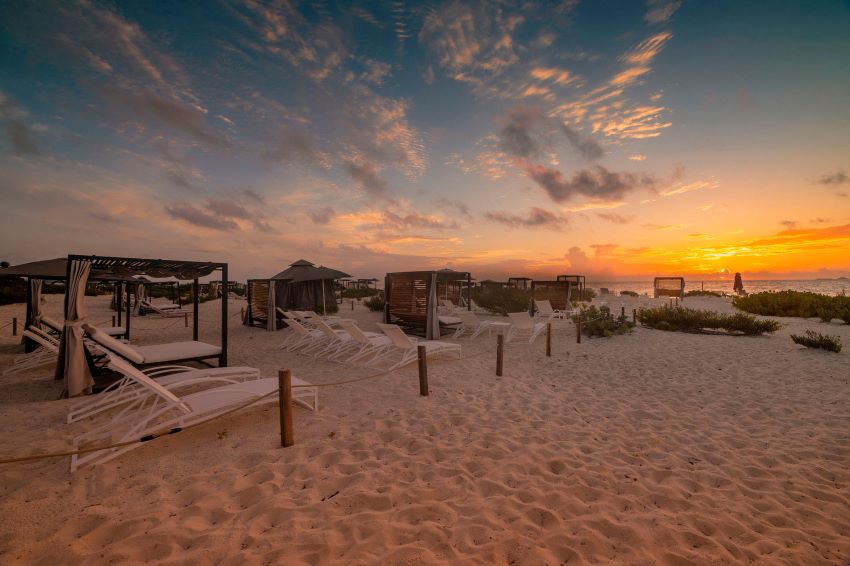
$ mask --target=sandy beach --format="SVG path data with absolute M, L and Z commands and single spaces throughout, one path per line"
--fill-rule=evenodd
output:
M 416 364 L 374 379 L 320 390 L 320 411 L 295 410 L 295 447 L 280 449 L 277 405 L 257 407 L 151 443 L 106 464 L 70 474 L 68 457 L 0 467 L 0 561 L 5 564 L 159 563 L 186 564 L 458 564 L 848 564 L 850 548 L 850 354 L 807 350 L 792 343 L 788 334 L 810 328 L 838 335 L 850 345 L 850 325 L 783 318 L 777 334 L 753 338 L 670 333 L 639 328 L 629 335 L 576 341 L 572 323 L 556 322 L 552 358 L 545 357 L 545 339 L 507 346 L 504 377 L 495 376 L 495 337 L 462 338 L 463 360 L 429 360 L 430 397 L 419 397 Z M 66 449 L 87 423 L 64 424 L 65 415 L 76 400 L 57 400 L 61 387 L 47 370 L 2 378 L 0 389 L 0 456 Z M 299 378 L 318 384 L 365 376 L 377 372 L 282 352 L 278 346 L 285 335 L 239 325 L 240 301 L 233 300 L 230 321 L 231 365 L 253 365 L 269 376 L 290 367 Z M 134 342 L 143 344 L 192 339 L 182 319 L 133 318 Z M 218 342 L 219 303 L 201 304 L 201 340 Z M 109 321 L 108 297 L 87 298 L 88 319 L 95 322 Z M 380 315 L 344 304 L 342 313 L 372 331 Z M 7 368 L 18 349 L 9 328 L 2 329 L 0 370 Z M 686 299 L 686 306 L 733 310 L 725 299 Z M 0 306 L 0 322 L 23 316 L 23 305 Z M 646 300 L 616 298 L 609 301 L 618 311 Z M 59 315 L 62 296 L 49 295 L 46 312 Z

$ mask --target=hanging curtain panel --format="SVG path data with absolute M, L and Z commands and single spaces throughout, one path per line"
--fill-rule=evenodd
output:
M 440 338 L 440 326 L 438 310 L 437 291 L 437 274 L 435 271 L 431 276 L 429 292 L 427 318 L 426 339 L 431 340 L 436 340 Z
M 41 328 L 41 293 L 43 282 L 41 279 L 30 279 L 31 294 L 30 315 L 30 320 L 32 325 Z
M 271 280 L 268 283 L 267 314 L 267 331 L 277 331 L 276 322 L 277 315 L 276 308 L 276 286 L 275 281 Z
M 91 262 L 84 260 L 73 260 L 70 265 L 70 276 L 67 282 L 65 322 L 60 344 L 59 362 L 56 369 L 58 378 L 64 376 L 66 392 L 69 398 L 91 392 L 94 382 L 90 372 L 86 358 L 82 324 L 85 318 L 83 303 L 86 285 L 91 268 Z

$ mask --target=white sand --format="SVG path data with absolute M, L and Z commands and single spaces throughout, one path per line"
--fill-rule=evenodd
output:
M 431 397 L 419 397 L 415 365 L 376 380 L 321 390 L 319 413 L 295 409 L 295 447 L 280 449 L 276 406 L 256 408 L 144 446 L 100 467 L 69 474 L 67 458 L 0 467 L 0 563 L 138 563 L 157 561 L 185 564 L 299 563 L 698 564 L 848 564 L 850 543 L 850 355 L 808 350 L 792 344 L 787 335 L 809 327 L 841 336 L 850 351 L 850 326 L 781 318 L 784 328 L 773 336 L 752 338 L 679 334 L 639 329 L 630 335 L 576 342 L 573 325 L 558 326 L 551 360 L 544 356 L 545 341 L 507 347 L 505 377 L 494 376 L 494 338 L 463 339 L 464 361 L 430 361 Z M 87 423 L 62 424 L 71 400 L 54 400 L 62 386 L 45 371 L 0 379 L 0 456 L 63 449 Z M 291 367 L 299 377 L 320 384 L 371 373 L 282 352 L 275 347 L 284 334 L 244 328 L 231 318 L 231 365 L 255 365 L 270 377 L 279 368 Z M 191 339 L 181 320 L 133 319 L 138 344 Z M 202 339 L 216 344 L 219 303 L 202 304 Z M 0 330 L 0 371 L 9 364 L 15 350 L 9 327 Z M 88 300 L 91 321 L 109 320 L 106 297 Z M 729 304 L 719 299 L 688 299 L 688 305 L 730 310 Z M 24 313 L 21 305 L 0 307 L 0 325 Z M 359 307 L 354 316 L 368 329 L 379 317 Z M 48 311 L 58 314 L 61 296 L 51 296 Z

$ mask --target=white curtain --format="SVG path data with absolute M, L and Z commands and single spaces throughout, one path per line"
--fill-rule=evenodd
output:
M 43 281 L 39 279 L 32 279 L 29 281 L 31 290 L 30 319 L 30 324 L 38 328 L 41 328 L 41 293 Z
M 440 327 L 438 310 L 437 291 L 437 272 L 431 274 L 431 282 L 429 291 L 428 308 L 426 319 L 426 339 L 431 340 L 440 338 Z
M 86 286 L 91 268 L 91 262 L 86 260 L 72 260 L 70 267 L 70 276 L 66 284 L 66 303 L 65 322 L 60 344 L 59 362 L 56 369 L 57 378 L 64 377 L 67 396 L 72 397 L 91 392 L 94 382 L 88 366 L 83 338 L 83 330 L 81 326 L 85 319 L 84 308 L 83 304 Z
M 276 299 L 275 294 L 276 284 L 276 280 L 269 280 L 268 284 L 269 284 L 267 308 L 268 313 L 267 320 L 267 331 L 276 331 Z

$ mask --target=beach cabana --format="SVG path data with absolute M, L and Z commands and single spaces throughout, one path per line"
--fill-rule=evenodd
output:
M 572 281 L 548 280 L 533 280 L 531 283 L 531 290 L 532 302 L 539 300 L 548 300 L 554 310 L 565 311 L 569 309 L 573 285 Z
M 248 281 L 248 314 L 245 321 L 246 325 L 253 326 L 259 323 L 271 331 L 276 329 L 275 307 L 290 310 L 314 310 L 321 305 L 323 313 L 327 313 L 327 303 L 335 303 L 334 284 L 336 280 L 352 276 L 341 271 L 322 266 L 316 266 L 310 262 L 302 259 L 293 263 L 285 270 L 268 279 L 253 279 Z
M 423 336 L 427 339 L 438 339 L 440 335 L 440 323 L 442 318 L 444 324 L 454 324 L 453 317 L 439 317 L 438 308 L 440 299 L 449 300 L 456 304 L 460 303 L 463 288 L 471 288 L 472 278 L 470 272 L 462 272 L 446 269 L 437 271 L 423 271 L 388 273 L 385 278 L 385 299 L 384 322 L 388 324 L 398 324 L 410 332 Z M 471 303 L 467 300 L 467 308 L 471 311 Z
M 222 290 L 226 295 L 228 264 L 224 263 L 100 256 L 69 255 L 66 262 L 65 327 L 61 337 L 55 378 L 65 380 L 66 394 L 71 397 L 90 392 L 94 384 L 88 351 L 83 342 L 85 316 L 83 298 L 86 285 L 90 277 L 97 276 L 107 278 L 120 276 L 133 278 L 142 275 L 158 278 L 172 277 L 183 280 L 191 280 L 194 288 L 193 299 L 194 314 L 193 321 L 193 341 L 198 342 L 199 278 L 208 276 L 217 270 L 221 272 Z M 221 300 L 221 345 L 217 348 L 219 366 L 227 366 L 228 302 Z M 193 357 L 182 357 L 180 361 L 194 361 Z M 203 359 L 210 358 L 204 354 Z
M 479 282 L 479 286 L 481 290 L 485 292 L 489 290 L 494 290 L 503 289 L 507 287 L 507 283 L 503 282 L 487 279 Z
M 654 295 L 655 298 L 664 297 L 676 297 L 684 299 L 685 279 L 681 277 L 655 277 L 653 285 Z
M 573 290 L 578 289 L 579 293 L 580 293 L 585 289 L 586 285 L 586 280 L 585 276 L 581 275 L 558 275 L 556 278 L 557 281 L 566 281 L 572 283 Z
M 527 290 L 530 288 L 532 280 L 531 278 L 523 277 L 509 277 L 507 284 L 508 288 L 513 288 L 523 290 Z
M 28 329 L 34 325 L 39 325 L 41 317 L 41 297 L 44 283 L 58 281 L 65 283 L 67 279 L 67 258 L 55 258 L 53 259 L 36 261 L 0 269 L 0 277 L 19 277 L 27 280 L 27 292 L 26 315 L 24 329 Z M 126 312 L 126 321 L 122 336 L 129 339 L 130 335 L 130 321 L 131 303 L 122 298 L 138 281 L 130 275 L 99 270 L 94 270 L 88 280 L 98 282 L 111 282 L 114 286 L 114 291 L 117 296 L 114 300 L 116 305 L 121 304 L 124 308 L 117 308 L 117 325 L 122 327 L 122 315 Z M 26 351 L 31 351 L 33 344 L 28 340 L 24 340 Z

